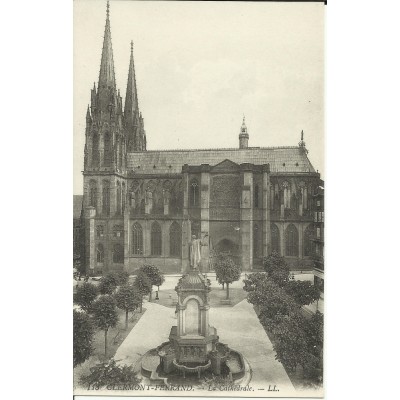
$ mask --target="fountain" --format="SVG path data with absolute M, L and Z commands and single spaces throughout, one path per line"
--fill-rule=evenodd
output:
M 234 383 L 240 380 L 249 370 L 248 366 L 240 353 L 229 348 L 226 344 L 220 343 L 216 328 L 209 325 L 209 306 L 210 281 L 197 270 L 199 260 L 192 256 L 191 261 L 192 269 L 181 277 L 175 289 L 178 296 L 178 302 L 176 306 L 177 320 L 177 325 L 171 327 L 169 341 L 162 344 L 155 349 L 150 350 L 143 358 L 141 362 L 141 371 L 143 376 L 149 378 L 151 383 L 162 382 L 168 385 L 168 379 L 179 375 L 186 380 L 188 374 L 197 376 L 198 382 L 205 373 L 216 375 L 230 375 Z M 190 251 L 193 255 L 193 241 Z

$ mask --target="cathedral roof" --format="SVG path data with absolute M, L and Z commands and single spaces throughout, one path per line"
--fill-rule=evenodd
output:
M 316 172 L 309 160 L 305 151 L 301 147 L 291 146 L 287 147 L 257 147 L 242 149 L 237 148 L 217 149 L 172 150 L 152 151 L 138 152 L 128 153 L 128 170 L 134 171 L 135 175 L 154 174 L 172 174 L 181 173 L 183 164 L 194 165 L 208 164 L 214 166 L 227 159 L 237 164 L 248 163 L 257 165 L 270 164 L 270 169 L 271 173 L 299 173 Z

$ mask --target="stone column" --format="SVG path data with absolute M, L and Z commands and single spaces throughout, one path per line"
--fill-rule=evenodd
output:
M 209 235 L 210 226 L 209 221 L 209 213 L 210 191 L 210 168 L 209 164 L 202 164 L 201 167 L 200 203 L 201 209 L 201 239 L 203 239 L 201 249 L 201 271 L 203 272 L 208 271 L 209 253 L 209 236 L 205 237 L 205 235 Z
M 253 179 L 252 164 L 240 164 L 243 183 L 241 196 L 240 215 L 240 227 L 241 245 L 242 267 L 245 270 L 251 270 L 253 265 Z
M 301 217 L 303 214 L 303 209 L 304 205 L 303 207 L 304 197 L 304 187 L 302 187 L 300 188 L 301 192 L 299 204 L 299 216 Z
M 188 216 L 189 193 L 189 178 L 188 174 L 189 168 L 188 164 L 184 164 L 182 168 L 183 178 L 183 216 L 186 217 Z
M 271 205 L 270 192 L 270 164 L 266 164 L 262 166 L 263 172 L 263 203 L 262 208 L 263 206 L 263 234 L 262 238 L 263 244 L 263 256 L 268 256 L 271 252 L 271 245 L 270 222 L 270 209 Z
M 96 257 L 95 234 L 95 221 L 96 211 L 94 207 L 89 206 L 84 209 L 85 238 L 85 257 L 86 273 L 93 273 L 95 269 L 96 263 Z
M 180 336 L 184 334 L 184 306 L 180 305 L 178 305 L 178 313 L 177 318 L 178 316 L 177 330 L 178 335 Z M 179 294 L 178 295 L 179 297 Z
M 280 241 L 281 243 L 281 255 L 284 256 L 286 255 L 285 242 L 285 234 L 286 224 L 283 222 L 280 227 L 281 229 Z

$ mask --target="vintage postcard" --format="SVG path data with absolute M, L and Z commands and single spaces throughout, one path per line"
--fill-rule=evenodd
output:
M 74 0 L 74 121 L 73 330 L 74 395 L 92 396 L 323 397 L 324 309 L 324 22 L 326 5 L 322 2 L 178 2 Z

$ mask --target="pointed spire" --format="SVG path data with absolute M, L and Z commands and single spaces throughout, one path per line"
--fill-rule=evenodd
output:
M 110 100 L 115 96 L 115 89 L 116 87 L 112 46 L 111 37 L 110 23 L 109 16 L 109 2 L 107 1 L 106 21 L 103 44 L 99 77 L 98 89 L 101 111 L 109 111 L 108 107 L 111 102 Z
M 136 80 L 134 63 L 133 50 L 133 41 L 131 41 L 130 48 L 131 46 L 130 62 L 129 67 L 127 87 L 126 93 L 124 113 L 126 122 L 128 127 L 133 127 L 135 124 L 135 118 L 138 111 L 138 102 Z
M 86 118 L 87 122 L 91 122 L 92 121 L 90 113 L 89 105 L 88 104 L 87 109 Z
M 306 151 L 307 154 L 308 152 L 308 150 L 306 150 L 306 145 L 304 141 L 304 133 L 302 129 L 301 134 L 301 139 L 299 143 L 298 144 L 300 148 Z
M 239 148 L 247 148 L 248 146 L 249 135 L 247 131 L 247 127 L 245 123 L 245 117 L 243 114 L 243 120 L 242 125 L 240 130 L 239 139 Z

